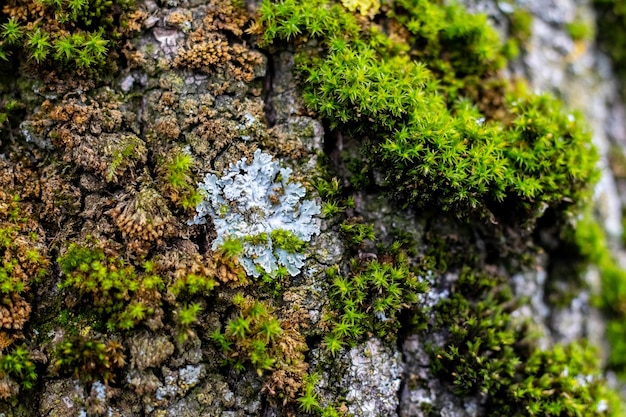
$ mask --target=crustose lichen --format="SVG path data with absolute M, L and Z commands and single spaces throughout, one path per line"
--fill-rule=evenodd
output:
M 303 199 L 307 190 L 299 183 L 290 181 L 291 169 L 283 167 L 268 154 L 257 150 L 251 163 L 244 158 L 229 167 L 220 178 L 213 174 L 207 174 L 203 182 L 198 185 L 205 198 L 196 207 L 197 215 L 188 223 L 193 224 L 205 224 L 207 215 L 211 218 L 217 233 L 217 238 L 213 241 L 212 249 L 216 250 L 225 240 L 234 238 L 242 241 L 243 251 L 240 257 L 240 262 L 248 274 L 257 277 L 263 272 L 273 274 L 283 266 L 291 276 L 297 275 L 304 264 L 305 255 L 301 252 L 305 242 L 320 231 L 319 224 L 314 217 L 320 213 L 320 207 L 312 200 Z

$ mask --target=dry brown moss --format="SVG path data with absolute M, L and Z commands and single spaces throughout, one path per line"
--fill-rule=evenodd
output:
M 108 212 L 124 236 L 149 242 L 162 242 L 163 238 L 171 237 L 174 233 L 174 219 L 169 209 L 168 209 L 166 200 L 154 189 L 149 187 L 143 187 L 138 192 L 131 191 L 120 196 L 120 201 L 115 208 Z
M 250 19 L 249 13 L 244 10 L 233 5 L 231 1 L 213 0 L 207 6 L 207 14 L 203 20 L 202 25 L 191 32 L 185 42 L 185 47 L 179 50 L 174 62 L 175 68 L 186 68 L 209 74 L 219 69 L 230 75 L 237 80 L 249 82 L 255 78 L 255 69 L 264 62 L 263 55 L 251 49 L 244 44 L 229 41 L 227 32 L 237 36 L 241 36 Z M 189 22 L 188 16 L 175 12 L 175 16 L 170 18 L 172 26 L 180 26 L 184 22 Z

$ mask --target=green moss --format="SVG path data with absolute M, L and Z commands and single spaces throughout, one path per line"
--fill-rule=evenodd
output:
M 626 74 L 626 1 L 622 0 L 594 0 L 594 5 L 597 11 L 598 20 L 597 25 L 597 35 L 599 46 L 610 55 L 613 61 L 615 71 L 623 78 Z
M 27 348 L 23 346 L 18 346 L 10 351 L 6 352 L 0 356 L 0 377 L 8 376 L 19 382 L 24 389 L 32 389 L 37 377 L 35 365 L 31 359 L 30 354 Z
M 366 240 L 375 241 L 375 236 L 374 229 L 372 224 L 365 224 L 358 221 L 358 219 L 352 218 L 344 221 L 340 224 L 340 229 L 342 232 L 347 243 L 351 245 L 362 245 Z
M 331 309 L 325 318 L 331 330 L 324 338 L 324 343 L 329 352 L 334 355 L 342 348 L 350 345 L 369 335 L 373 335 L 390 340 L 394 339 L 401 324 L 399 316 L 402 311 L 414 306 L 418 300 L 418 295 L 427 291 L 427 285 L 418 279 L 417 275 L 409 265 L 408 260 L 402 252 L 394 253 L 380 254 L 381 260 L 352 260 L 350 272 L 342 275 L 337 267 L 328 269 L 326 273 L 328 279 L 332 284 L 330 295 L 331 301 Z
M 471 99 L 457 100 L 462 95 L 472 96 L 488 93 L 482 86 L 502 65 L 501 47 L 493 30 L 486 24 L 485 17 L 470 15 L 458 6 L 443 6 L 419 0 L 394 2 L 388 17 L 402 25 L 410 34 L 407 43 L 395 43 L 372 24 L 368 30 L 357 28 L 354 16 L 335 5 L 321 1 L 300 3 L 290 0 L 276 4 L 263 3 L 261 21 L 266 27 L 264 38 L 267 43 L 278 38 L 289 40 L 295 36 L 317 38 L 326 49 L 321 54 L 301 53 L 297 60 L 303 86 L 305 102 L 335 128 L 354 136 L 369 138 L 363 145 L 365 162 L 383 175 L 388 192 L 406 205 L 439 208 L 457 213 L 461 218 L 470 214 L 492 217 L 507 213 L 521 220 L 532 220 L 541 215 L 546 206 L 561 210 L 588 197 L 591 185 L 597 178 L 595 167 L 597 157 L 588 133 L 577 114 L 566 112 L 559 101 L 546 95 L 534 96 L 513 89 L 502 110 L 481 111 Z M 335 215 L 341 207 L 330 206 L 326 211 Z M 336 26 L 329 26 L 323 19 L 332 19 Z M 495 120 L 489 116 L 503 113 Z
M 287 230 L 281 229 L 275 229 L 271 231 L 271 237 L 272 245 L 276 248 L 281 249 L 289 253 L 301 253 L 306 246 L 306 242 L 297 237 L 293 232 Z
M 133 266 L 126 263 L 121 259 L 106 256 L 101 249 L 71 244 L 64 255 L 56 260 L 65 276 L 65 280 L 60 284 L 60 288 L 71 288 L 81 295 L 89 298 L 96 310 L 109 316 L 107 327 L 111 329 L 131 329 L 154 313 L 154 306 L 147 302 L 152 299 L 160 299 L 156 295 L 163 286 L 162 279 L 157 275 L 149 273 L 141 274 L 137 272 Z
M 184 210 L 193 210 L 199 203 L 203 199 L 197 188 L 193 178 L 192 170 L 194 163 L 193 157 L 182 149 L 174 148 L 174 150 L 168 154 L 168 160 L 163 162 L 162 175 L 164 179 L 165 189 L 166 193 L 172 200 L 175 203 Z
M 502 281 L 486 275 L 477 273 L 466 267 L 461 273 L 457 284 L 450 299 L 443 300 L 437 307 L 437 325 L 442 328 L 449 328 L 449 340 L 444 347 L 433 351 L 433 369 L 436 374 L 451 378 L 455 391 L 462 395 L 470 395 L 478 393 L 493 395 L 502 386 L 507 386 L 513 383 L 518 368 L 521 363 L 513 344 L 522 342 L 523 336 L 520 331 L 514 328 L 509 312 L 511 308 L 504 308 L 511 300 L 510 289 L 499 287 Z
M 199 274 L 190 273 L 177 278 L 168 288 L 176 298 L 182 298 L 183 296 L 206 295 L 210 294 L 217 285 L 218 285 L 214 278 Z
M 114 380 L 116 370 L 124 365 L 125 361 L 125 357 L 122 345 L 114 340 L 105 341 L 82 336 L 74 336 L 61 341 L 56 347 L 54 354 L 54 365 L 61 374 L 68 374 L 85 382 L 103 381 L 108 383 Z
M 623 411 L 618 394 L 608 388 L 606 382 L 601 376 L 598 367 L 598 352 L 584 343 L 573 343 L 567 346 L 557 345 L 547 350 L 535 350 L 525 363 L 518 382 L 508 387 L 506 391 L 507 397 L 494 400 L 498 411 L 491 415 L 520 415 L 520 410 L 525 410 L 522 415 L 535 416 L 622 416 Z
M 195 335 L 195 333 L 192 329 L 192 326 L 196 324 L 198 320 L 198 316 L 202 309 L 201 305 L 198 303 L 192 303 L 190 304 L 178 307 L 174 314 L 176 318 L 178 334 L 179 334 L 179 341 L 185 341 L 190 336 Z
M 303 366 L 304 357 L 303 352 L 308 348 L 301 335 L 293 332 L 293 328 L 277 317 L 268 304 L 245 296 L 238 293 L 233 299 L 233 303 L 237 310 L 234 316 L 228 319 L 224 331 L 217 330 L 211 334 L 211 339 L 225 355 L 225 363 L 238 371 L 244 370 L 248 364 L 252 365 L 260 377 L 266 372 L 273 372 L 281 370 L 291 374 L 296 380 L 305 374 L 306 365 Z M 283 387 L 278 389 L 282 391 L 287 387 Z
M 594 38 L 594 28 L 590 23 L 580 19 L 577 19 L 567 24 L 567 31 L 571 38 L 575 41 L 583 41 L 590 40 Z
M 564 346 L 558 345 L 546 350 L 534 348 L 531 336 L 525 324 L 514 320 L 511 313 L 515 307 L 509 288 L 502 279 L 473 271 L 467 268 L 462 271 L 457 284 L 452 290 L 451 298 L 442 301 L 437 307 L 437 324 L 440 329 L 449 329 L 446 340 L 440 348 L 433 349 L 433 372 L 450 381 L 458 394 L 465 395 L 482 394 L 486 396 L 485 412 L 489 416 L 621 416 L 622 410 L 618 395 L 609 389 L 600 372 L 596 351 L 583 342 Z
M 0 13 L 0 59 L 8 60 L 11 54 L 23 50 L 31 62 L 41 66 L 58 70 L 83 74 L 94 73 L 103 69 L 107 63 L 108 53 L 127 30 L 125 12 L 129 11 L 133 4 L 133 0 L 71 0 L 67 1 L 49 0 L 20 0 Z M 40 9 L 44 14 L 44 18 L 37 13 Z
M 588 213 L 584 218 L 579 221 L 575 229 L 573 238 L 583 260 L 596 266 L 600 272 L 601 282 L 601 293 L 598 302 L 608 316 L 607 334 L 611 347 L 609 358 L 609 366 L 622 375 L 626 375 L 626 270 L 622 269 L 615 258 L 611 254 L 606 237 L 601 227 Z
M 531 13 L 521 8 L 515 8 L 511 13 L 507 15 L 509 21 L 508 34 L 507 40 L 503 47 L 503 53 L 507 59 L 513 59 L 517 57 L 522 49 L 526 49 L 528 41 L 530 40 L 532 27 L 533 17 Z
M 226 354 L 232 354 L 233 350 L 240 353 L 234 355 L 230 358 L 235 369 L 244 370 L 244 360 L 249 360 L 261 376 L 264 372 L 275 368 L 277 360 L 276 341 L 283 331 L 278 320 L 270 314 L 267 306 L 263 303 L 256 301 L 249 305 L 244 306 L 244 301 L 235 303 L 242 308 L 237 316 L 229 320 L 224 333 L 214 332 L 211 337 L 222 349 Z

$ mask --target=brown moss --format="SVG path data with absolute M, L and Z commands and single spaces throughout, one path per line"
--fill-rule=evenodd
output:
M 42 169 L 41 180 L 42 184 L 41 189 L 41 201 L 43 205 L 40 215 L 40 219 L 50 220 L 54 220 L 56 224 L 61 224 L 65 216 L 78 214 L 81 208 L 81 191 L 69 181 L 68 177 L 63 175 L 58 171 L 59 167 L 53 166 L 48 166 Z
M 46 102 L 42 107 L 42 112 L 38 116 L 39 126 L 52 125 L 48 136 L 54 145 L 63 150 L 63 161 L 75 164 L 98 174 L 108 182 L 117 183 L 123 176 L 127 180 L 129 174 L 132 178 L 137 166 L 146 162 L 147 156 L 147 149 L 144 141 L 127 128 L 128 119 L 134 115 L 125 115 L 120 109 L 121 104 L 108 90 L 104 90 L 92 98 L 70 98 L 57 105 Z
M 3 298 L 0 307 L 0 328 L 12 330 L 21 330 L 30 317 L 31 307 L 19 294 L 11 293 Z
M 175 117 L 171 116 L 167 116 L 158 119 L 155 124 L 155 129 L 158 135 L 166 139 L 170 140 L 174 140 L 178 138 L 181 134 L 181 130 Z
M 250 19 L 250 13 L 241 7 L 235 6 L 235 2 L 228 0 L 211 0 L 207 6 L 207 14 L 204 20 L 204 24 L 207 30 L 221 30 L 228 31 L 237 36 L 241 36 L 243 34 L 243 30 Z
M 12 379 L 8 376 L 3 376 L 5 377 L 0 378 L 0 399 L 4 400 L 13 397 L 19 393 L 19 385 Z
M 214 269 L 216 277 L 222 282 L 231 286 L 232 287 L 237 287 L 250 284 L 247 278 L 247 274 L 236 258 L 229 258 L 218 252 L 209 260 L 209 265 Z
M 179 29 L 184 32 L 188 32 L 191 27 L 191 24 L 193 20 L 192 14 L 190 10 L 182 9 L 178 9 L 168 14 L 165 19 L 165 23 L 169 26 Z
M 50 263 L 48 257 L 44 231 L 37 221 L 38 201 L 41 191 L 40 183 L 34 171 L 16 155 L 11 154 L 9 159 L 0 158 L 0 209 L 0 281 L 1 285 L 0 298 L 0 351 L 8 347 L 16 340 L 23 338 L 21 331 L 31 317 L 31 307 L 28 301 L 28 294 L 33 284 L 45 277 Z
M 175 236 L 175 220 L 167 206 L 167 201 L 153 188 L 146 186 L 137 191 L 131 190 L 118 196 L 119 203 L 107 213 L 113 220 L 124 237 L 130 239 L 130 248 L 135 252 L 143 252 L 156 243 L 161 244 L 163 239 Z
M 254 79 L 257 66 L 263 65 L 264 59 L 262 54 L 249 48 L 242 43 L 230 42 L 226 32 L 230 32 L 236 36 L 242 36 L 244 27 L 249 20 L 249 15 L 245 10 L 235 7 L 230 1 L 214 0 L 207 7 L 207 13 L 200 26 L 191 32 L 185 41 L 185 46 L 179 50 L 174 62 L 175 68 L 186 68 L 209 74 L 218 69 L 237 80 L 249 82 Z M 174 25 L 187 18 L 175 12 Z

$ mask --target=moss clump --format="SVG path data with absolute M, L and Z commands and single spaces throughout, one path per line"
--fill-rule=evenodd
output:
M 122 367 L 125 363 L 125 358 L 122 345 L 118 342 L 114 340 L 105 341 L 98 339 L 82 336 L 75 336 L 62 341 L 56 347 L 54 354 L 55 359 L 54 364 L 61 374 L 68 374 L 85 382 L 103 381 L 106 383 L 113 381 L 117 369 Z
M 17 340 L 23 338 L 22 330 L 30 320 L 31 312 L 32 289 L 35 285 L 46 277 L 50 263 L 42 229 L 32 218 L 32 205 L 22 202 L 18 194 L 12 195 L 0 190 L 0 345 L 0 351 L 9 347 Z M 18 350 L 14 359 L 19 361 L 22 356 Z M 0 391 L 0 397 L 5 395 Z
M 508 16 L 509 23 L 508 34 L 509 32 L 509 37 L 505 46 L 505 55 L 509 58 L 515 58 L 519 53 L 520 49 L 525 48 L 532 34 L 532 27 L 533 17 L 531 13 L 521 8 L 515 8 Z
M 452 296 L 437 306 L 437 323 L 443 328 L 449 327 L 450 342 L 444 347 L 433 351 L 433 370 L 438 374 L 452 377 L 452 382 L 457 393 L 464 395 L 479 393 L 493 395 L 500 387 L 511 385 L 521 363 L 513 344 L 523 341 L 521 333 L 513 327 L 510 315 L 512 304 L 506 307 L 511 300 L 510 289 L 503 290 L 497 285 L 499 281 L 483 274 L 478 274 L 467 268 L 462 271 Z M 480 295 L 475 302 L 472 296 Z
M 535 350 L 525 362 L 518 381 L 507 388 L 506 397 L 495 401 L 498 411 L 491 415 L 565 416 L 621 416 L 623 413 L 618 394 L 609 389 L 598 368 L 597 351 L 584 343 L 573 343 L 565 346 L 557 345 L 547 350 Z
M 594 38 L 594 27 L 590 23 L 585 21 L 581 19 L 577 19 L 567 24 L 567 30 L 569 34 L 574 41 L 585 41 L 590 40 Z
M 433 349 L 433 369 L 435 373 L 451 381 L 457 393 L 463 395 L 487 394 L 485 408 L 487 416 L 620 416 L 622 411 L 618 396 L 608 388 L 600 373 L 596 352 L 584 342 L 564 346 L 558 345 L 546 350 L 534 349 L 529 332 L 524 323 L 514 320 L 511 313 L 517 305 L 511 297 L 510 289 L 503 280 L 465 268 L 461 273 L 451 298 L 440 303 L 437 308 L 437 327 L 450 330 L 442 347 Z
M 330 291 L 331 307 L 324 319 L 329 330 L 324 339 L 324 345 L 332 355 L 336 354 L 340 349 L 355 343 L 364 337 L 373 335 L 390 340 L 394 339 L 401 325 L 399 318 L 401 312 L 417 304 L 419 295 L 427 290 L 427 284 L 418 277 L 415 267 L 410 266 L 407 257 L 396 246 L 390 251 L 379 254 L 379 259 L 368 259 L 364 260 L 352 259 L 350 271 L 345 274 L 341 274 L 338 267 L 328 269 L 326 275 L 332 286 Z
M 598 18 L 597 29 L 597 36 L 600 47 L 604 49 L 612 58 L 616 72 L 623 77 L 626 75 L 625 69 L 626 59 L 626 1 L 622 0 L 594 0 L 594 5 L 597 11 Z
M 596 154 L 579 116 L 565 111 L 559 101 L 547 95 L 533 96 L 510 87 L 511 95 L 499 104 L 479 105 L 472 99 L 489 94 L 483 87 L 502 65 L 501 47 L 495 34 L 486 23 L 484 16 L 471 16 L 459 6 L 445 6 L 419 0 L 395 2 L 388 14 L 388 24 L 403 27 L 407 42 L 395 42 L 371 22 L 363 30 L 354 17 L 337 5 L 321 1 L 301 2 L 290 0 L 275 4 L 266 1 L 261 9 L 261 21 L 265 28 L 264 41 L 269 42 L 277 38 L 287 40 L 297 36 L 317 39 L 325 49 L 319 54 L 299 54 L 298 61 L 306 103 L 330 122 L 331 126 L 356 137 L 366 137 L 364 156 L 365 163 L 382 174 L 386 190 L 408 205 L 420 207 L 435 207 L 454 212 L 463 217 L 469 214 L 496 218 L 506 212 L 521 220 L 533 220 L 541 215 L 546 206 L 560 210 L 587 197 L 591 184 L 598 177 L 595 168 Z
M 47 68 L 86 75 L 103 69 L 107 63 L 109 51 L 115 48 L 116 44 L 134 25 L 129 13 L 133 5 L 133 0 L 12 0 L 7 3 L 0 13 L 0 58 L 7 60 L 11 54 L 23 50 L 31 63 Z
M 35 363 L 30 359 L 30 354 L 27 348 L 23 346 L 17 346 L 11 352 L 6 352 L 0 356 L 0 378 L 8 376 L 18 381 L 24 389 L 32 389 L 37 377 Z M 0 393 L 0 397 L 3 396 L 1 392 Z
M 192 156 L 179 149 L 174 149 L 174 151 L 168 154 L 169 160 L 160 165 L 164 179 L 164 189 L 169 198 L 176 204 L 184 210 L 190 210 L 196 207 L 202 199 L 201 195 L 197 190 L 194 182 L 192 178 L 192 169 L 194 161 Z
M 88 296 L 98 312 L 110 315 L 107 325 L 110 329 L 131 329 L 154 313 L 156 307 L 160 305 L 160 298 L 159 291 L 163 285 L 162 279 L 157 275 L 149 273 L 139 274 L 134 267 L 113 256 L 107 257 L 102 249 L 71 244 L 64 255 L 56 260 L 65 275 L 65 280 L 60 284 L 60 288 L 72 288 L 84 296 Z
M 251 364 L 261 377 L 264 373 L 269 373 L 266 383 L 268 390 L 287 399 L 293 399 L 302 389 L 308 366 L 304 360 L 304 353 L 308 348 L 303 336 L 293 321 L 279 319 L 268 304 L 245 296 L 238 293 L 233 299 L 233 303 L 236 308 L 236 313 L 227 321 L 224 332 L 217 330 L 211 334 L 211 338 L 219 349 L 226 355 L 225 363 L 238 371 L 245 371 L 247 363 Z
M 573 239 L 579 251 L 583 261 L 594 265 L 599 269 L 601 280 L 601 293 L 598 301 L 608 318 L 607 334 L 611 347 L 609 358 L 609 366 L 617 371 L 622 376 L 626 375 L 626 271 L 622 269 L 610 252 L 606 237 L 600 225 L 588 215 L 579 221 L 574 231 Z

